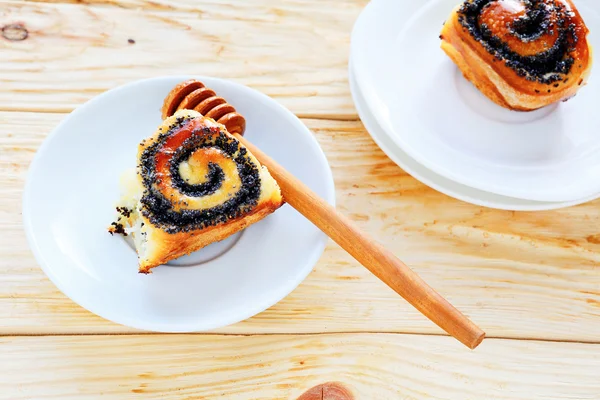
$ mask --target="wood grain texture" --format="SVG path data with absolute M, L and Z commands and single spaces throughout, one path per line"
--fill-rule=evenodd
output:
M 497 211 L 470 205 L 450 198 L 422 185 L 402 171 L 379 150 L 358 121 L 304 120 L 316 135 L 330 162 L 336 183 L 338 209 L 418 272 L 425 280 L 493 337 L 529 338 L 600 342 L 600 201 L 558 211 L 527 213 Z M 30 253 L 21 224 L 21 197 L 28 164 L 45 136 L 65 115 L 0 112 L 0 270 L 2 275 L 0 289 L 0 334 L 89 333 L 133 332 L 129 329 L 105 321 L 80 308 L 63 295 L 47 280 Z M 219 330 L 224 333 L 372 332 L 442 333 L 439 329 L 373 276 L 336 245 L 331 242 L 312 274 L 296 291 L 274 307 L 245 322 Z
M 265 5 L 276 6 L 276 9 L 283 7 L 301 11 L 305 10 L 318 4 L 318 0 L 280 0 L 276 3 L 269 3 L 259 0 L 250 2 L 246 0 L 229 0 L 225 1 L 217 0 L 204 0 L 200 1 L 196 0 L 23 0 L 28 2 L 49 3 L 67 3 L 90 6 L 91 5 L 112 6 L 122 8 L 128 8 L 150 10 L 174 10 L 194 12 L 207 12 L 215 7 L 220 7 L 219 11 L 228 15 L 235 16 L 258 10 Z M 330 3 L 342 8 L 353 7 L 359 6 L 361 8 L 368 4 L 369 0 L 332 0 L 336 3 Z M 259 18 L 269 17 L 264 15 L 258 15 Z M 324 2 L 320 4 L 328 4 Z
M 358 400 L 459 399 L 463 400 L 498 399 L 511 400 L 528 399 L 599 399 L 600 346 L 584 344 L 502 340 L 487 340 L 474 352 L 468 352 L 452 338 L 389 334 L 336 334 L 312 336 L 252 336 L 248 337 L 147 335 L 141 336 L 6 337 L 0 339 L 0 398 L 13 400 L 28 399 L 119 399 L 143 397 L 149 399 L 219 399 L 260 400 L 295 399 L 310 387 L 333 380 L 347 384 Z
M 97 3 L 122 5 L 126 8 L 76 4 L 40 3 L 0 0 L 0 26 L 21 22 L 30 34 L 24 41 L 7 41 L 0 38 L 0 71 L 0 110 L 55 112 L 67 112 L 83 102 L 106 90 L 130 81 L 159 75 L 190 74 L 219 76 L 246 84 L 274 97 L 300 116 L 345 119 L 356 118 L 347 83 L 347 60 L 350 34 L 353 23 L 366 1 L 313 0 L 273 2 L 266 0 L 248 2 L 241 0 L 209 1 L 93 1 Z
M 23 41 L 0 40 L 0 343 L 0 399 L 123 399 L 145 397 L 151 399 L 295 399 L 308 389 L 331 380 L 348 384 L 358 399 L 600 399 L 600 201 L 558 211 L 530 213 L 501 212 L 462 203 L 427 188 L 399 169 L 377 148 L 357 119 L 347 84 L 347 60 L 351 26 L 367 0 L 67 0 L 0 1 L 0 27 L 18 23 L 28 31 Z M 28 165 L 45 136 L 69 111 L 99 93 L 132 80 L 167 74 L 217 75 L 240 82 L 267 93 L 305 119 L 325 151 L 334 172 L 339 210 L 406 262 L 433 287 L 494 337 L 555 340 L 560 342 L 489 338 L 472 353 L 451 338 L 397 333 L 439 334 L 443 332 L 331 242 L 312 274 L 290 296 L 262 314 L 209 335 L 145 335 L 94 316 L 68 299 L 45 277 L 29 250 L 21 222 L 21 198 Z

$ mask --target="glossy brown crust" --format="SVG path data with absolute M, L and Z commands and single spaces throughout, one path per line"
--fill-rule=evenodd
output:
M 465 27 L 460 4 L 453 12 L 444 25 L 441 36 L 443 49 L 458 66 L 466 77 L 484 94 L 499 105 L 512 110 L 529 111 L 572 97 L 586 82 L 592 67 L 592 54 L 590 45 L 587 39 L 588 30 L 578 11 L 570 0 L 547 0 L 546 3 L 556 3 L 561 9 L 570 10 L 564 14 L 550 13 L 548 27 L 540 35 L 526 40 L 510 31 L 512 25 L 527 14 L 525 4 L 519 0 L 493 0 L 484 7 L 478 17 L 478 26 L 485 26 L 490 34 L 500 39 L 510 51 L 519 56 L 536 56 L 551 48 L 558 39 L 559 30 L 555 28 L 558 18 L 566 19 L 563 25 L 572 28 L 577 41 L 569 45 L 568 57 L 574 60 L 567 73 L 558 73 L 556 80 L 528 79 L 517 71 L 509 60 L 501 59 L 479 38 Z
M 214 91 L 208 88 L 201 82 L 197 80 L 189 80 L 181 83 L 174 87 L 172 91 L 168 94 L 164 101 L 162 109 L 162 119 L 172 116 L 177 111 L 185 109 L 194 110 L 209 118 L 213 119 L 226 127 L 227 131 L 232 134 L 237 134 L 244 135 L 246 124 L 245 118 L 237 112 L 235 108 L 227 103 L 225 99 L 218 97 Z

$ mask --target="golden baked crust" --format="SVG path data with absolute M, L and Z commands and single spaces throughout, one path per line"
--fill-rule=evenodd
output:
M 152 268 L 165 264 L 169 261 L 196 251 L 212 243 L 223 240 L 257 222 L 275 211 L 282 205 L 281 198 L 276 193 L 272 193 L 271 197 L 267 200 L 261 202 L 252 212 L 234 220 L 230 220 L 225 224 L 194 231 L 173 234 L 169 234 L 159 229 L 153 228 L 148 230 L 149 251 L 144 258 L 139 260 L 139 272 L 144 273 L 149 273 Z M 150 224 L 147 218 L 144 218 L 144 224 Z
M 592 68 L 592 49 L 587 39 L 588 29 L 571 0 L 542 0 L 526 3 L 519 0 L 468 0 L 455 8 L 445 23 L 440 36 L 442 40 L 441 47 L 460 69 L 465 77 L 490 99 L 501 106 L 512 110 L 531 111 L 574 96 L 586 82 Z
M 137 191 L 123 199 L 118 210 L 120 214 L 118 221 L 111 228 L 111 232 L 132 234 L 138 252 L 140 272 L 147 273 L 153 268 L 171 260 L 198 250 L 214 242 L 222 240 L 262 219 L 280 207 L 283 201 L 278 185 L 256 158 L 220 124 L 192 110 L 181 110 L 165 120 L 153 135 L 141 143 L 138 149 L 138 167 L 135 182 L 127 185 L 138 187 Z

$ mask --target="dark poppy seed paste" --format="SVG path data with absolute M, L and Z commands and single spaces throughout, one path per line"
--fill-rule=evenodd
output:
M 199 120 L 180 118 L 167 131 L 160 134 L 154 142 L 143 151 L 138 169 L 143 181 L 144 191 L 141 201 L 142 206 L 141 213 L 154 224 L 169 233 L 187 232 L 221 224 L 240 217 L 249 212 L 257 205 L 261 192 L 260 171 L 237 140 L 220 131 L 217 127 L 203 127 Z M 222 166 L 215 162 L 207 162 L 207 172 L 202 183 L 191 183 L 182 177 L 179 170 L 181 164 L 189 161 L 193 153 L 209 150 L 221 157 L 226 158 L 235 163 L 235 172 L 241 184 L 235 188 L 235 192 L 226 194 L 220 204 L 208 208 L 198 209 L 188 207 L 188 200 L 201 200 L 220 191 L 228 177 Z M 170 183 L 170 190 L 165 190 L 166 180 Z

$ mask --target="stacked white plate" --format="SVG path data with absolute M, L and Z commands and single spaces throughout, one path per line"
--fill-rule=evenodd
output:
M 598 68 L 594 67 L 589 83 L 570 101 L 527 113 L 509 111 L 494 104 L 463 78 L 462 74 L 440 48 L 439 36 L 442 24 L 460 0 L 373 0 L 361 14 L 354 27 L 349 65 L 351 90 L 360 118 L 375 141 L 392 160 L 421 182 L 447 195 L 476 205 L 509 210 L 549 210 L 581 204 L 600 197 L 600 80 Z M 575 3 L 591 32 L 588 40 L 596 46 L 600 32 L 600 3 L 596 0 L 579 0 Z

